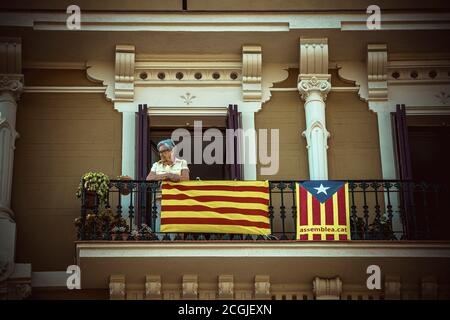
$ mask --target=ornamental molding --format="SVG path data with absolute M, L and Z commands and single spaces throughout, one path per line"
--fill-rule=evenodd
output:
M 92 81 L 102 83 L 103 87 L 76 88 L 76 92 L 97 92 L 104 89 L 107 100 L 113 101 L 115 109 L 121 112 L 128 111 L 133 112 L 137 103 L 145 103 L 163 112 L 167 108 L 173 110 L 185 106 L 191 110 L 208 107 L 225 107 L 229 104 L 237 104 L 242 106 L 242 112 L 251 110 L 256 113 L 261 107 L 264 87 L 266 100 L 270 99 L 270 92 L 269 88 L 273 82 L 281 80 L 287 76 L 287 72 L 270 64 L 271 75 L 269 82 L 262 83 L 262 52 L 260 46 L 250 46 L 244 45 L 242 49 L 242 57 L 235 55 L 172 55 L 135 55 L 134 46 L 128 45 L 117 45 L 114 69 L 108 62 L 92 61 L 87 63 L 87 77 Z M 63 87 L 46 88 L 38 87 L 29 87 L 28 91 L 57 91 L 64 92 L 71 91 Z M 201 99 L 199 99 L 199 92 L 206 92 Z
M 243 101 L 261 101 L 262 97 L 262 50 L 261 46 L 242 46 L 242 89 Z
M 327 279 L 316 277 L 313 282 L 313 291 L 314 295 L 317 300 L 339 300 L 341 296 L 342 292 L 342 280 L 338 277 L 330 279 Z
M 268 275 L 256 275 L 255 278 L 255 284 L 254 282 L 255 290 L 255 299 L 269 299 L 270 297 L 270 285 L 271 287 L 270 280 L 270 276 Z
M 135 51 L 135 47 L 132 45 L 116 45 L 115 64 L 114 91 L 115 101 L 134 101 L 134 85 Z
M 110 299 L 113 300 L 121 300 L 125 299 L 125 293 L 126 285 L 125 276 L 123 275 L 112 275 L 110 276 L 109 287 Z
M 435 276 L 426 276 L 428 277 L 423 277 L 421 280 L 421 299 L 432 300 L 436 300 L 438 299 L 439 287 L 437 279 Z
M 190 57 L 182 56 L 172 56 L 138 55 L 136 59 L 134 76 L 136 86 L 240 86 L 242 82 L 242 63 L 239 56 L 194 56 Z
M 388 101 L 388 95 L 387 70 L 386 68 L 387 62 L 387 48 L 386 44 L 369 44 L 367 48 L 368 52 L 367 57 L 367 69 L 368 91 L 369 109 L 370 107 L 370 101 Z
M 384 290 L 386 300 L 387 299 L 397 300 L 401 299 L 401 290 L 402 286 L 400 277 L 398 276 L 392 276 L 390 275 L 385 277 Z
M 233 299 L 234 293 L 234 279 L 233 275 L 227 275 L 223 274 L 225 275 L 219 275 L 218 280 L 218 295 L 219 299 Z
M 421 59 L 413 60 L 392 60 L 387 63 L 387 79 L 390 86 L 403 85 L 419 85 L 450 84 L 450 57 L 443 57 L 440 59 L 429 59 L 425 60 Z
M 182 282 L 182 293 L 183 299 L 197 299 L 198 297 L 198 276 L 196 275 L 183 275 Z
M 126 31 L 181 32 L 254 32 L 261 33 L 270 32 L 285 33 L 291 30 L 338 30 L 371 32 L 367 27 L 367 14 L 363 9 L 352 12 L 335 12 L 334 14 L 313 12 L 259 13 L 251 15 L 239 12 L 229 13 L 206 12 L 201 14 L 188 12 L 177 13 L 135 12 L 131 15 L 113 11 L 83 12 L 82 30 L 89 31 L 97 31 L 120 32 Z M 383 12 L 383 20 L 382 27 L 383 31 L 390 30 L 448 30 L 450 17 L 449 12 L 421 12 L 417 10 L 412 12 Z M 58 30 L 64 32 L 72 32 L 67 26 L 67 13 L 59 11 L 27 12 L 12 11 L 0 12 L 0 21 L 2 26 L 31 28 L 35 30 Z
M 161 281 L 161 276 L 159 275 L 148 275 L 146 276 L 145 289 L 145 298 L 148 299 L 161 299 L 161 290 L 162 286 Z

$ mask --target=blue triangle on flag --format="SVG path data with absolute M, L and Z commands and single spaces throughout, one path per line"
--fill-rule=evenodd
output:
M 309 180 L 311 181 L 306 181 L 299 184 L 302 186 L 316 198 L 320 203 L 324 203 L 338 191 L 345 183 L 345 181 L 318 180 Z

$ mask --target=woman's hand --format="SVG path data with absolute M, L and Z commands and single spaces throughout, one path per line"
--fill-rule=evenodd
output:
M 150 172 L 147 177 L 146 180 L 153 181 L 163 181 L 168 180 L 168 174 L 157 174 L 154 172 Z
M 181 176 L 176 174 L 170 173 L 168 173 L 167 176 L 167 180 L 174 182 L 179 182 L 181 180 Z

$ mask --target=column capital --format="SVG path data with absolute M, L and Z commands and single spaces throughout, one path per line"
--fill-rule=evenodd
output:
M 20 99 L 20 96 L 23 91 L 23 80 L 24 78 L 22 74 L 0 74 L 0 93 L 5 92 L 9 92 L 16 101 Z
M 298 89 L 301 95 L 301 98 L 305 101 L 310 97 L 311 93 L 318 93 L 324 102 L 328 94 L 331 89 L 330 75 L 313 75 L 309 76 L 299 75 L 298 82 Z

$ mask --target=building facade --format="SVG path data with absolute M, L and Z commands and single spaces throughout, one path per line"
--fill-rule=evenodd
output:
M 447 185 L 450 177 L 447 149 L 450 135 L 450 5 L 445 1 L 379 1 L 375 8 L 370 1 L 237 1 L 171 0 L 167 1 L 81 1 L 74 7 L 69 3 L 15 1 L 0 6 L 0 228 L 0 295 L 4 298 L 217 299 L 448 299 L 450 294 L 450 257 L 448 205 L 434 186 Z M 203 128 L 228 129 L 229 105 L 238 106 L 240 129 L 278 131 L 279 143 L 266 141 L 270 150 L 278 150 L 279 168 L 273 173 L 260 154 L 261 139 L 251 136 L 238 143 L 238 150 L 258 161 L 247 161 L 239 168 L 242 180 L 272 180 L 272 222 L 278 241 L 225 238 L 220 240 L 186 239 L 178 241 L 115 241 L 77 237 L 74 221 L 83 209 L 75 195 L 82 173 L 101 170 L 112 179 L 126 175 L 138 181 L 157 155 L 151 147 L 179 127 L 193 133 L 194 121 L 202 121 Z M 362 237 L 340 242 L 298 242 L 287 234 L 296 228 L 292 182 L 306 180 L 344 180 L 354 182 L 353 218 L 362 218 L 364 232 L 375 218 L 387 217 L 395 239 Z M 233 180 L 235 176 L 227 164 L 192 164 L 191 179 Z M 379 266 L 383 286 L 377 290 L 367 288 L 368 266 Z M 67 289 L 68 266 L 81 267 L 81 289 Z M 133 206 L 132 196 L 120 196 L 124 216 L 129 217 Z M 140 106 L 145 106 L 144 132 L 138 121 Z M 140 164 L 142 141 L 146 141 L 146 163 Z M 405 196 L 405 181 L 414 182 L 414 189 Z M 427 236 L 412 231 L 410 220 Z

